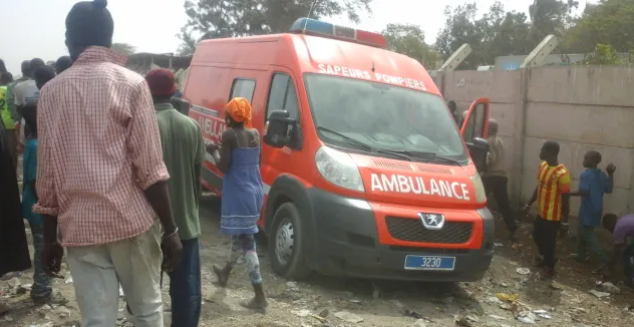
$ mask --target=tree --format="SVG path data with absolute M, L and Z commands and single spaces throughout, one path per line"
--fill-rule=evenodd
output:
M 567 34 L 563 45 L 567 51 L 572 52 L 590 53 L 596 50 L 597 44 L 601 45 L 610 46 L 616 51 L 622 53 L 630 52 L 634 47 L 634 5 L 634 0 L 603 0 L 594 5 L 589 4 L 586 8 L 582 16 L 576 21 L 576 25 L 571 28 Z
M 469 3 L 459 6 L 454 9 L 447 7 L 445 11 L 446 25 L 437 38 L 436 47 L 444 61 L 463 44 L 468 43 L 474 51 L 463 63 L 460 67 L 466 69 L 474 69 L 481 65 L 489 65 L 494 63 L 495 57 L 505 55 L 522 54 L 526 53 L 526 41 L 530 28 L 525 14 L 513 11 L 505 12 L 502 2 L 496 2 L 490 7 L 489 11 L 480 18 L 476 18 L 478 10 L 476 3 Z
M 134 54 L 136 51 L 136 47 L 126 43 L 114 43 L 111 45 L 111 49 L 118 52 L 128 55 Z
M 529 6 L 529 11 L 531 22 L 530 32 L 527 39 L 528 43 L 527 45 L 531 50 L 535 47 L 548 35 L 552 34 L 560 38 L 563 38 L 566 28 L 571 24 L 571 11 L 578 6 L 578 1 L 574 0 L 534 0 L 533 5 Z
M 286 32 L 297 18 L 309 16 L 310 11 L 310 18 L 319 19 L 323 17 L 330 17 L 346 13 L 351 21 L 356 23 L 360 21 L 359 12 L 366 12 L 371 13 L 370 3 L 374 0 L 187 0 L 185 4 L 186 13 L 189 18 L 188 22 L 179 35 L 183 43 L 179 50 L 183 54 L 191 54 L 195 49 L 195 45 L 198 40 L 222 37 L 230 37 Z
M 439 58 L 437 52 L 429 45 L 425 41 L 425 34 L 419 26 L 406 24 L 388 24 L 385 30 L 382 32 L 385 36 L 388 42 L 389 47 L 392 51 L 406 55 L 418 61 L 429 69 L 433 69 L 437 67 Z
M 589 54 L 583 62 L 583 64 L 590 65 L 619 65 L 623 64 L 623 60 L 620 57 L 616 50 L 610 45 L 601 44 L 597 44 L 593 53 Z

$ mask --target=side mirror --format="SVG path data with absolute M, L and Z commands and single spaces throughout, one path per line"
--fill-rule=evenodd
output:
M 469 149 L 470 155 L 478 171 L 478 172 L 482 172 L 486 170 L 486 166 L 487 156 L 489 149 L 489 145 L 487 140 L 479 137 L 474 137 L 472 142 L 466 143 Z
M 282 110 L 277 110 L 270 113 L 267 124 L 263 140 L 266 144 L 276 148 L 283 148 L 291 143 L 291 139 L 290 132 L 297 122 L 295 119 L 290 117 L 288 111 Z

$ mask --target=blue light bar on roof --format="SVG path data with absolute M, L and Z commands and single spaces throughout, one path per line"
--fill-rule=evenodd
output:
M 355 42 L 372 46 L 383 48 L 387 48 L 387 41 L 383 35 L 379 34 L 337 25 L 317 20 L 306 18 L 299 18 L 290 28 L 290 33 L 305 34 L 331 38 Z

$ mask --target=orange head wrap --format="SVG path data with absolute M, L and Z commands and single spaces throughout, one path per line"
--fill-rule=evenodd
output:
M 252 110 L 251 105 L 247 99 L 241 97 L 237 97 L 228 102 L 225 108 L 226 113 L 235 121 L 239 123 L 243 123 L 246 128 L 252 128 Z

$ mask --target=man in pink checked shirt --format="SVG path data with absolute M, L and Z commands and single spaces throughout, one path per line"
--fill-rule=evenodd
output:
M 105 0 L 78 2 L 66 18 L 66 43 L 74 62 L 71 68 L 50 82 L 42 89 L 38 106 L 39 144 L 36 188 L 39 199 L 33 210 L 44 215 L 45 243 L 41 262 L 49 274 L 56 275 L 60 270 L 64 246 L 67 250 L 67 261 L 73 279 L 83 327 L 114 327 L 118 315 L 119 283 L 123 288 L 137 327 L 163 327 L 163 306 L 159 284 L 161 270 L 172 271 L 180 261 L 182 247 L 172 214 L 167 184 L 169 176 L 163 161 L 157 119 L 148 85 L 143 77 L 124 68 L 126 57 L 110 50 L 114 25 Z M 62 234 L 62 244 L 56 239 L 58 223 Z

